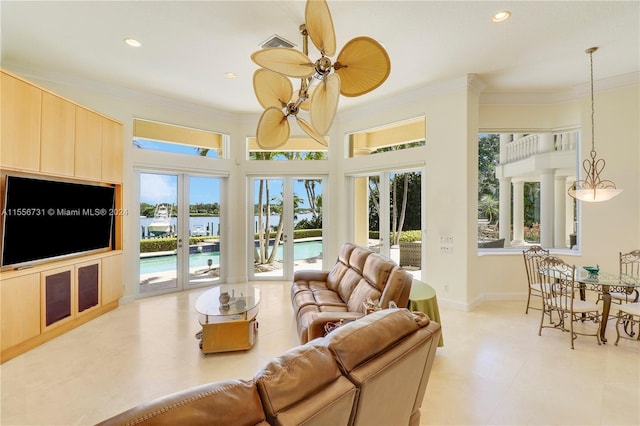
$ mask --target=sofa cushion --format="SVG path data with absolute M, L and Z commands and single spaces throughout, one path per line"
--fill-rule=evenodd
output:
M 371 250 L 367 248 L 359 246 L 355 246 L 352 251 L 348 263 L 349 267 L 357 272 L 362 275 L 364 270 L 364 266 L 366 261 L 369 256 L 373 254 Z
M 363 278 L 357 271 L 353 269 L 349 269 L 344 275 L 342 279 L 339 284 L 337 292 L 342 300 L 347 303 L 350 296 L 353 291 L 358 284 Z
M 353 290 L 348 300 L 347 306 L 349 311 L 365 313 L 364 303 L 369 299 L 373 301 L 379 300 L 381 296 L 381 291 L 374 285 L 365 279 L 361 279 L 357 286 Z
M 343 263 L 339 260 L 334 266 L 332 270 L 328 273 L 326 287 L 333 291 L 338 291 L 339 285 L 345 274 L 349 269 L 348 264 Z
M 378 354 L 420 328 L 413 315 L 406 309 L 387 309 L 374 312 L 352 323 L 347 327 L 340 327 L 324 338 L 325 343 L 335 355 L 338 362 L 346 373 L 350 372 L 355 367 Z
M 348 425 L 356 395 L 355 386 L 342 375 L 334 358 L 328 348 L 306 345 L 297 347 L 274 359 L 261 369 L 254 377 L 269 423 L 281 425 Z
M 392 269 L 398 265 L 390 259 L 384 257 L 376 253 L 374 253 L 367 257 L 363 270 L 362 275 L 370 284 L 375 286 L 380 290 L 382 290 L 387 282 L 389 275 Z
M 240 379 L 216 382 L 195 387 L 159 398 L 126 411 L 98 424 L 102 426 L 121 425 L 235 425 L 239 426 L 268 425 L 256 386 L 253 381 Z

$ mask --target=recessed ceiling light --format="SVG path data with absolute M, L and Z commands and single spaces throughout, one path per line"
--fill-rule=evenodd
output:
M 141 45 L 141 43 L 137 40 L 133 38 L 125 38 L 124 41 L 127 45 L 134 47 L 140 47 Z
M 238 76 L 235 73 L 231 72 L 227 72 L 224 74 L 226 78 L 233 79 L 234 79 Z
M 511 16 L 511 12 L 507 10 L 503 10 L 505 11 L 500 11 L 495 13 L 492 17 L 492 21 L 495 22 L 501 22 L 505 21 Z

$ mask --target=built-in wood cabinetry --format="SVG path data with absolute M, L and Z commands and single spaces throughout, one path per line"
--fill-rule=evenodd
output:
M 10 73 L 0 70 L 1 119 L 0 148 L 0 174 L 15 173 L 28 174 L 43 178 L 72 178 L 94 184 L 108 184 L 116 187 L 116 211 L 122 211 L 122 169 L 123 127 L 121 123 L 61 97 Z M 29 269 L 0 271 L 0 321 L 1 327 L 0 350 L 0 362 L 6 361 L 118 306 L 123 289 L 122 217 L 115 216 L 114 249 L 97 254 L 81 255 L 60 260 L 35 264 Z M 42 244 L 49 243 L 44 232 Z
M 40 171 L 40 140 L 41 118 L 41 107 L 42 91 L 36 87 L 2 72 L 0 84 L 1 92 L 2 124 L 1 129 L 0 160 L 3 167 L 15 167 L 29 171 Z
M 1 71 L 2 119 L 0 162 L 1 168 L 79 178 L 99 182 L 122 183 L 122 153 L 123 131 L 122 124 L 98 113 L 31 84 L 11 74 Z
M 60 97 L 44 92 L 42 96 L 42 106 L 40 148 L 40 171 L 44 173 L 57 174 L 70 177 L 74 176 L 74 165 L 76 106 Z

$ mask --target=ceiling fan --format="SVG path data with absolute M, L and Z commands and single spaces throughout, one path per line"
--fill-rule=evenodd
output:
M 264 149 L 275 149 L 286 143 L 291 133 L 287 117 L 294 116 L 302 129 L 315 140 L 326 146 L 324 136 L 331 126 L 337 110 L 339 95 L 354 97 L 370 92 L 381 85 L 387 78 L 390 72 L 390 61 L 387 53 L 380 43 L 370 37 L 362 36 L 352 39 L 342 48 L 335 62 L 330 59 L 336 53 L 336 42 L 332 18 L 326 0 L 307 0 L 305 10 L 305 23 L 300 26 L 300 32 L 303 38 L 303 52 L 292 48 L 276 47 L 263 49 L 252 54 L 251 59 L 262 68 L 254 73 L 253 83 L 256 96 L 265 110 L 259 121 L 256 136 L 257 144 Z M 321 54 L 320 58 L 313 62 L 308 55 L 308 37 Z M 293 95 L 293 86 L 288 77 L 302 79 L 297 95 Z M 301 109 L 310 111 L 310 123 L 297 116 Z M 314 79 L 320 82 L 313 86 Z

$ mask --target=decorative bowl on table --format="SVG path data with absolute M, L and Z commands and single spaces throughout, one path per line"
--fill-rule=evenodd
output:
M 583 269 L 585 269 L 587 271 L 590 278 L 595 278 L 598 276 L 599 270 L 599 266 L 584 266 Z

